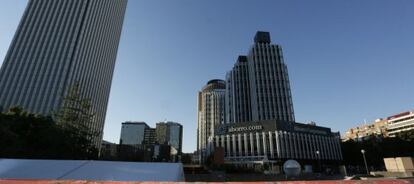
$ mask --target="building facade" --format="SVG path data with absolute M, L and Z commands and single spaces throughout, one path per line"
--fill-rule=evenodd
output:
M 169 145 L 176 150 L 176 154 L 180 155 L 182 152 L 182 145 L 183 127 L 181 124 L 174 122 L 168 121 L 166 122 L 160 122 L 156 124 L 156 141 L 158 144 L 162 144 Z
M 374 123 L 366 124 L 354 128 L 350 128 L 345 134 L 343 138 L 343 141 L 353 140 L 358 141 L 360 141 L 368 139 L 373 136 L 377 136 L 388 137 L 388 133 L 387 129 L 388 125 L 388 120 L 386 119 L 378 119 L 373 122 Z
M 263 121 L 247 122 L 231 124 L 224 124 L 218 127 L 216 136 L 214 138 L 214 148 L 220 147 L 224 149 L 225 155 L 224 159 L 227 164 L 250 164 L 268 162 L 274 162 L 292 159 L 296 159 L 303 163 L 311 163 L 316 160 L 336 162 L 342 160 L 342 155 L 340 145 L 340 137 L 339 133 L 331 132 L 330 128 L 322 127 L 310 124 L 306 124 L 275 120 L 267 120 Z
M 263 164 L 268 162 L 278 164 L 289 159 L 295 159 L 302 163 L 312 165 L 318 160 L 328 163 L 338 163 L 342 158 L 339 133 L 331 132 L 330 128 L 322 127 L 311 124 L 304 124 L 295 122 L 290 85 L 287 67 L 284 61 L 281 45 L 271 44 L 270 33 L 258 31 L 254 39 L 254 43 L 247 55 L 240 55 L 232 69 L 226 74 L 225 95 L 225 122 L 215 124 L 206 142 L 207 155 L 219 150 L 224 151 L 224 163 L 240 165 Z
M 123 160 L 148 161 L 179 162 L 182 151 L 182 146 L 183 126 L 178 123 L 169 121 L 167 122 L 161 122 L 156 124 L 156 128 L 152 128 L 144 122 L 126 122 L 122 123 L 120 142 L 118 146 L 119 150 L 118 158 Z
M 289 80 L 287 67 L 284 61 L 281 45 L 271 44 L 270 33 L 258 31 L 254 39 L 254 43 L 247 56 L 239 56 L 237 61 L 232 70 L 227 73 L 226 78 L 226 123 L 234 123 L 250 121 L 275 120 L 290 121 L 295 121 Z
M 387 132 L 390 137 L 397 137 L 399 133 L 401 133 L 409 131 L 414 131 L 414 111 L 409 111 L 394 115 L 387 118 L 388 122 Z
M 112 79 L 126 6 L 128 0 L 73 0 L 67 1 L 45 0 L 29 0 L 24 13 L 0 70 L 0 109 L 6 110 L 14 106 L 19 106 L 30 112 L 48 115 L 58 110 L 62 105 L 63 98 L 74 83 L 79 83 L 81 97 L 91 99 L 93 113 L 97 114 L 88 128 L 99 134 L 93 140 L 98 148 L 101 144 L 105 118 Z
M 251 121 L 252 119 L 251 99 L 250 92 L 250 83 L 248 65 L 248 61 L 247 56 L 239 56 L 236 63 L 231 71 L 227 72 L 226 77 L 226 88 L 225 97 L 226 123 L 242 122 Z
M 197 150 L 200 156 L 202 162 L 209 151 L 207 150 L 208 146 L 212 142 L 214 135 L 215 127 L 225 122 L 225 88 L 226 86 L 225 81 L 216 79 L 208 82 L 198 94 L 198 111 L 197 134 Z
M 145 140 L 146 136 L 147 138 L 146 142 L 150 142 L 152 140 L 148 140 L 149 134 L 152 132 L 148 129 L 152 129 L 144 122 L 126 122 L 122 123 L 120 140 L 120 144 L 123 145 L 140 145 L 144 144 Z
M 369 139 L 372 137 L 398 137 L 398 133 L 403 133 L 409 131 L 414 131 L 414 111 L 408 111 L 404 112 L 387 117 L 375 120 L 373 123 L 366 124 L 353 128 L 348 129 L 344 136 L 342 140 L 345 141 L 351 140 L 360 141 Z
M 145 129 L 144 133 L 144 137 L 143 144 L 147 144 L 147 145 L 151 144 L 155 144 L 156 142 L 156 129 L 154 128 L 149 128 Z

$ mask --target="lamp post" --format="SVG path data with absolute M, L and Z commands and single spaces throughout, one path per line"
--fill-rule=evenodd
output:
M 316 153 L 318 160 L 319 171 L 322 172 L 321 165 L 320 155 L 320 151 L 318 150 L 317 149 Z
M 364 161 L 367 174 L 369 174 L 369 172 L 366 160 L 365 154 L 365 150 L 363 149 L 361 149 L 361 152 L 363 156 Z

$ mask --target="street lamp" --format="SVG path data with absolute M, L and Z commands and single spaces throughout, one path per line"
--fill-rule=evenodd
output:
M 364 161 L 367 174 L 369 174 L 369 172 L 366 159 L 365 154 L 365 150 L 363 149 L 361 149 L 361 152 L 363 156 Z
M 316 152 L 318 160 L 319 170 L 321 172 L 322 172 L 321 165 L 320 155 L 320 151 L 318 149 Z

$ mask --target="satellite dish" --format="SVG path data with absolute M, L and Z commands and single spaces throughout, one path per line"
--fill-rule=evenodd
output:
M 295 160 L 287 160 L 283 165 L 283 170 L 288 177 L 297 176 L 301 173 L 301 165 Z

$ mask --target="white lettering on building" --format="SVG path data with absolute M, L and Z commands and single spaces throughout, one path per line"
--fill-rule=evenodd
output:
M 296 131 L 303 132 L 307 132 L 311 133 L 318 134 L 326 135 L 327 133 L 325 131 L 313 129 L 304 128 L 296 126 L 294 126 L 294 130 Z
M 228 133 L 239 132 L 249 131 L 262 130 L 263 128 L 263 126 L 259 125 L 255 126 L 251 126 L 239 127 L 229 127 L 228 129 Z

